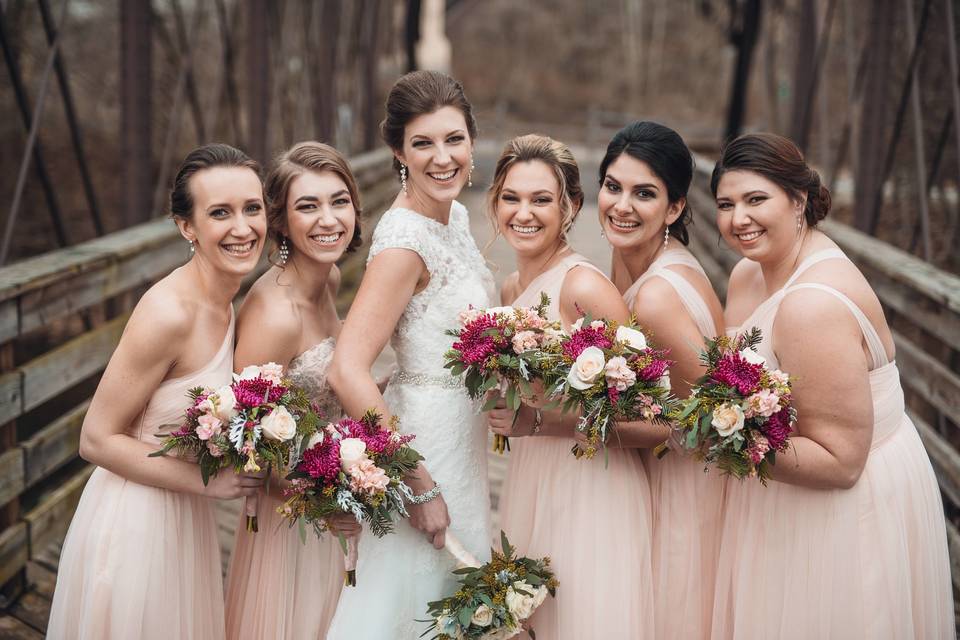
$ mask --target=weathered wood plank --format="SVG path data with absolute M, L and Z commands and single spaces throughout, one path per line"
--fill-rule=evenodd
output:
M 89 406 L 89 400 L 75 407 L 21 444 L 24 454 L 25 486 L 31 486 L 51 472 L 77 456 L 81 429 L 84 417 Z
M 904 385 L 910 388 L 943 413 L 952 417 L 960 414 L 960 378 L 944 365 L 898 333 L 893 333 L 896 349 L 896 362 L 901 374 L 901 379 Z
M 935 470 L 941 490 L 955 507 L 960 507 L 960 454 L 951 445 L 948 441 L 912 411 L 908 410 L 907 413 L 916 426 L 919 434 Z
M 135 287 L 160 279 L 188 259 L 186 246 L 177 235 L 165 243 L 160 243 L 130 257 L 107 264 L 100 268 L 66 278 L 22 295 L 20 299 L 20 333 L 24 334 L 42 327 L 55 319 L 65 316 L 103 301 Z
M 0 454 L 0 505 L 5 504 L 19 495 L 25 487 L 25 479 L 23 453 L 21 448 L 15 447 Z
M 17 301 L 12 299 L 0 302 L 0 343 L 6 342 L 14 338 L 19 335 L 19 317 Z
M 85 485 L 95 467 L 91 464 L 73 476 L 43 499 L 40 503 L 24 516 L 25 524 L 28 528 L 30 554 L 37 554 L 54 541 L 61 538 L 65 535 Z
M 35 592 L 27 592 L 17 600 L 15 604 L 8 610 L 8 614 L 35 629 L 45 633 L 50 615 L 51 601 Z
M 0 638 L 7 640 L 43 640 L 44 636 L 42 633 L 25 624 L 13 616 L 0 616 Z
M 23 376 L 21 371 L 13 371 L 0 375 L 0 425 L 14 419 L 23 413 L 22 394 L 22 380 Z
M 64 390 L 98 372 L 104 368 L 116 346 L 128 318 L 126 314 L 109 321 L 92 331 L 84 334 L 45 354 L 25 364 L 21 369 L 23 373 L 23 410 L 27 411 L 56 396 Z
M 0 584 L 5 583 L 23 568 L 28 559 L 28 532 L 26 523 L 18 522 L 9 527 L 0 534 Z
M 52 600 L 56 582 L 56 573 L 34 561 L 29 561 L 26 566 L 27 578 L 28 583 L 35 592 L 48 599 Z
M 949 519 L 946 523 L 949 554 L 951 566 L 951 571 L 953 583 L 955 589 L 960 589 L 960 532 Z

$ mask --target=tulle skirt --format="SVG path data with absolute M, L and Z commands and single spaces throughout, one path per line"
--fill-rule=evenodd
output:
M 332 619 L 343 584 L 344 557 L 336 537 L 328 533 L 318 540 L 311 526 L 307 528 L 305 542 L 301 540 L 298 528 L 276 513 L 281 503 L 276 497 L 264 493 L 259 497 L 257 534 L 246 532 L 245 513 L 241 513 L 228 575 L 226 594 L 226 630 L 228 639 L 322 640 Z
M 813 490 L 771 481 L 766 488 L 751 480 L 729 483 L 713 618 L 713 637 L 719 639 L 779 638 L 784 639 L 938 639 L 955 637 L 951 581 L 943 512 L 937 481 L 913 423 L 905 416 L 899 426 L 871 449 L 863 474 L 851 490 Z
M 174 492 L 131 482 L 102 468 L 96 468 L 87 482 L 63 546 L 48 630 L 50 639 L 125 640 L 136 638 L 151 640 L 214 640 L 224 637 L 223 587 L 213 501 L 194 495 Z
M 651 515 L 649 485 L 637 451 L 610 449 L 609 464 L 605 469 L 603 452 L 591 460 L 574 458 L 570 452 L 572 439 L 549 437 L 512 438 L 508 472 L 501 500 L 501 525 L 520 554 L 532 557 L 549 556 L 559 584 L 556 598 L 548 597 L 530 620 L 538 638 L 557 640 L 583 640 L 589 638 L 636 640 L 654 637 L 653 592 L 651 570 Z
M 703 463 L 672 451 L 659 460 L 645 449 L 641 454 L 650 484 L 653 532 L 652 561 L 656 639 L 661 640 L 692 640 L 709 638 L 722 523 L 723 503 L 727 478 L 716 472 L 705 473 Z

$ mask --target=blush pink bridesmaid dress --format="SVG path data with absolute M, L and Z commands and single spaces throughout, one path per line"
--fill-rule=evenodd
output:
M 704 473 L 703 463 L 673 451 L 658 460 L 649 449 L 641 452 L 650 485 L 653 529 L 652 556 L 656 639 L 661 640 L 709 639 L 716 571 L 718 559 L 726 478 L 716 473 Z M 706 303 L 684 273 L 669 267 L 682 266 L 692 269 L 710 283 L 700 264 L 687 249 L 676 248 L 662 253 L 623 295 L 632 311 L 638 290 L 652 278 L 661 278 L 671 285 L 702 336 L 717 336 L 717 327 Z M 684 345 L 693 352 L 697 347 Z
M 507 475 L 501 500 L 501 525 L 520 554 L 532 557 L 549 556 L 560 585 L 555 599 L 548 597 L 529 621 L 539 637 L 554 640 L 583 640 L 589 638 L 642 640 L 654 637 L 653 594 L 650 559 L 651 527 L 649 485 L 639 456 L 635 450 L 609 448 L 609 466 L 605 467 L 602 453 L 592 460 L 577 460 L 571 453 L 573 438 L 539 436 L 511 438 Z M 514 301 L 513 306 L 536 306 L 542 290 L 551 298 L 548 319 L 560 321 L 559 300 L 564 277 L 573 267 L 597 269 L 578 254 L 572 254 L 535 279 Z
M 785 639 L 942 639 L 955 637 L 953 600 L 943 508 L 936 478 L 914 424 L 906 414 L 897 364 L 889 360 L 878 334 L 859 307 L 840 291 L 818 282 L 794 283 L 805 270 L 823 260 L 848 259 L 838 248 L 813 253 L 801 263 L 783 288 L 771 296 L 740 326 L 759 326 L 765 338 L 758 350 L 774 368 L 779 363 L 769 341 L 777 310 L 784 297 L 797 290 L 818 290 L 839 299 L 858 321 L 871 355 L 869 378 L 872 392 L 874 424 L 871 447 L 861 477 L 850 490 L 821 490 L 771 481 L 765 488 L 755 481 L 729 482 L 713 618 L 713 638 L 724 639 L 780 638 Z

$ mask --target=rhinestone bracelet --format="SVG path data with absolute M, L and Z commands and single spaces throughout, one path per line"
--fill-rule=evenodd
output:
M 440 484 L 436 482 L 434 487 L 420 495 L 415 495 L 408 499 L 410 503 L 420 505 L 428 502 L 437 497 L 440 493 Z

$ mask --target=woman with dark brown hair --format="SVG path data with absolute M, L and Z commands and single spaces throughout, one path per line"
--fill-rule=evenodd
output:
M 892 336 L 879 301 L 863 274 L 817 225 L 830 211 L 830 194 L 790 140 L 771 134 L 752 134 L 739 137 L 726 146 L 712 176 L 711 187 L 716 198 L 718 226 L 725 241 L 743 257 L 730 276 L 725 318 L 729 332 L 759 327 L 764 335 L 758 350 L 769 366 L 789 373 L 793 379 L 793 403 L 799 413 L 787 453 L 779 456 L 767 486 L 751 481 L 728 484 L 713 619 L 713 638 L 955 638 L 952 592 L 943 510 L 937 482 L 916 428 L 906 414 Z
M 443 73 L 419 71 L 402 76 L 390 91 L 380 132 L 393 151 L 401 188 L 390 210 L 384 213 L 374 233 L 366 272 L 342 329 L 328 378 L 347 413 L 356 418 L 373 408 L 388 421 L 396 415 L 400 431 L 417 435 L 412 445 L 427 459 L 405 480 L 416 496 L 408 507 L 411 519 L 398 522 L 395 533 L 379 538 L 369 535 L 360 536 L 357 587 L 344 590 L 328 637 L 332 639 L 373 640 L 417 638 L 423 629 L 415 620 L 424 616 L 426 604 L 453 591 L 455 560 L 443 550 L 447 527 L 476 558 L 489 554 L 490 522 L 486 464 L 486 432 L 462 383 L 443 368 L 443 354 L 452 344 L 445 331 L 457 325 L 459 313 L 469 307 L 490 307 L 494 281 L 469 231 L 468 213 L 456 198 L 471 179 L 473 146 L 478 129 L 460 84 Z M 400 365 L 382 395 L 370 372 L 370 368 L 389 340 Z
M 268 234 L 274 243 L 273 266 L 257 280 L 246 297 L 238 315 L 234 369 L 271 362 L 282 365 L 291 381 L 308 392 L 327 420 L 338 420 L 343 412 L 325 377 L 341 326 L 335 304 L 340 275 L 335 262 L 361 244 L 359 195 L 356 181 L 346 160 L 331 146 L 316 142 L 301 142 L 281 154 L 266 180 Z M 286 484 L 281 470 L 275 470 L 268 492 L 262 489 L 257 504 L 259 532 L 247 532 L 243 513 L 237 529 L 226 589 L 226 638 L 295 640 L 325 637 L 342 586 L 343 556 L 334 534 L 318 540 L 312 533 L 302 542 L 298 530 L 277 513 Z M 360 527 L 350 515 L 331 520 L 331 526 L 340 533 L 356 534 Z

